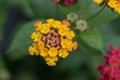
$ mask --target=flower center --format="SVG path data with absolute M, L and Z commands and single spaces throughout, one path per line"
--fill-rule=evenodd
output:
M 45 42 L 45 46 L 49 49 L 50 47 L 54 47 L 58 49 L 60 49 L 60 43 L 61 39 L 59 38 L 61 38 L 59 34 L 58 35 L 57 30 L 53 29 L 51 29 L 49 33 L 44 35 L 43 34 L 42 41 L 43 41 Z

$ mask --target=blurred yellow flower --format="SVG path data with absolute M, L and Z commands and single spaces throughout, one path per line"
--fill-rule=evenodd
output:
M 59 55 L 58 53 L 59 57 L 66 58 L 68 55 L 69 54 L 67 50 L 65 49 L 60 49 L 59 51 Z
M 120 13 L 120 0 L 109 0 L 108 2 L 108 6 L 115 10 L 116 12 Z
M 36 31 L 31 34 L 31 38 L 33 39 L 33 43 L 31 47 L 30 45 L 28 50 L 30 55 L 39 55 L 43 57 L 44 57 L 45 60 L 47 65 L 51 66 L 55 66 L 57 61 L 58 61 L 58 57 L 65 58 L 68 56 L 70 51 L 77 49 L 77 46 L 74 44 L 73 39 L 75 37 L 75 33 L 70 29 L 71 24 L 67 21 L 66 20 L 62 21 L 60 21 L 52 19 L 48 19 L 46 23 L 42 23 L 41 21 L 36 21 L 34 25 Z
M 35 42 L 39 42 L 42 36 L 40 33 L 41 32 L 33 32 L 31 36 L 31 37 L 34 41 Z
M 92 0 L 98 4 L 100 4 L 105 0 Z
M 114 10 L 119 13 L 120 13 L 120 0 L 92 0 L 98 4 L 106 3 L 108 7 L 112 8 Z

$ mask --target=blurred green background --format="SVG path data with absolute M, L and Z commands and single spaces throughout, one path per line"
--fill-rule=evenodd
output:
M 19 44 L 21 44 L 29 45 L 25 43 L 26 41 L 23 43 L 15 42 L 12 40 L 20 40 L 22 36 L 23 42 L 24 40 L 24 32 L 23 34 L 19 34 L 23 32 L 23 31 L 26 32 L 29 27 L 33 22 L 27 25 L 22 25 L 32 21 L 33 21 L 37 19 L 43 19 L 51 18 L 60 19 L 60 20 L 65 18 L 65 14 L 69 13 L 68 12 L 77 10 L 77 11 L 80 15 L 81 18 L 86 19 L 100 9 L 98 5 L 97 7 L 96 6 L 91 0 L 87 0 L 86 3 L 82 0 L 81 0 L 82 6 L 80 4 L 80 9 L 76 6 L 70 6 L 70 8 L 69 8 L 65 6 L 60 7 L 60 5 L 53 3 L 49 0 L 0 0 L 0 80 L 97 80 L 100 75 L 97 69 L 97 66 L 103 62 L 102 55 L 99 51 L 95 49 L 95 50 L 91 51 L 91 46 L 84 46 L 85 50 L 79 50 L 79 49 L 72 53 L 65 59 L 60 59 L 56 66 L 55 67 L 51 67 L 47 66 L 43 60 L 43 58 L 34 56 L 29 56 L 27 52 L 24 52 L 26 49 L 22 51 L 20 50 L 25 48 L 23 47 L 15 48 L 10 45 L 14 45 L 15 47 L 20 46 L 22 45 Z M 105 52 L 107 53 L 108 47 L 111 44 L 117 47 L 120 45 L 120 18 L 117 13 L 117 16 L 113 15 L 114 14 L 111 10 L 111 13 L 106 15 L 105 13 L 108 12 L 108 13 L 110 12 L 106 10 L 100 15 L 94 19 L 89 22 L 90 26 L 94 26 L 98 28 L 98 29 L 101 33 L 103 43 Z M 88 11 L 87 8 L 89 8 L 92 10 L 88 13 L 90 14 L 84 12 Z M 27 27 L 24 29 L 25 26 L 29 26 Z M 96 9 L 98 10 L 94 9 L 94 8 L 98 8 Z M 18 36 L 16 36 L 17 34 L 18 32 Z M 80 46 L 83 45 L 82 43 Z M 115 16 L 114 18 L 112 17 Z M 23 28 L 20 27 L 22 26 Z

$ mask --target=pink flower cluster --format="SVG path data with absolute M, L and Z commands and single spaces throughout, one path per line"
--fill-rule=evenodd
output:
M 104 58 L 106 62 L 107 63 L 98 66 L 98 69 L 103 76 L 104 77 L 100 77 L 99 80 L 120 80 L 120 47 L 119 49 L 117 48 L 112 47 L 114 46 L 110 46 L 110 54 L 109 55 L 105 55 Z
M 78 0 L 52 0 L 52 2 L 54 2 L 58 3 L 63 1 L 65 5 L 70 5 L 78 2 Z

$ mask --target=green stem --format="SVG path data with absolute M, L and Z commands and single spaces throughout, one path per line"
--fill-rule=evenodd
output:
M 105 9 L 106 5 L 106 3 L 101 9 L 101 10 L 96 13 L 96 14 L 91 17 L 86 20 L 89 21 L 93 19 L 97 16 Z

